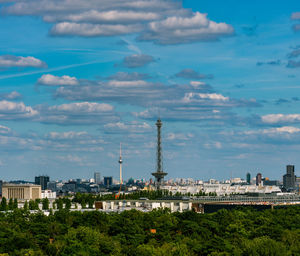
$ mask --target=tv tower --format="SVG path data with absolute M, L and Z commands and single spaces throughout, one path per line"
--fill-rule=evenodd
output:
M 118 163 L 119 161 L 120 171 L 120 184 L 121 186 L 123 182 L 122 175 L 122 162 L 123 164 L 122 155 L 122 151 L 121 142 L 120 145 L 120 155 L 119 159 Z
M 160 119 L 158 119 L 156 123 L 157 129 L 157 167 L 156 172 L 152 173 L 152 174 L 155 178 L 155 184 L 157 189 L 161 189 L 160 188 L 163 182 L 164 176 L 165 176 L 168 174 L 164 172 L 162 166 L 162 155 L 161 136 L 161 131 L 162 123 Z

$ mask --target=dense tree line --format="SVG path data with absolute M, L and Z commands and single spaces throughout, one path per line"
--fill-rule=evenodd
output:
M 159 255 L 163 256 L 174 255 L 300 255 L 300 206 L 295 206 L 281 209 L 258 211 L 248 208 L 230 211 L 222 210 L 212 214 L 201 214 L 190 211 L 182 213 L 171 213 L 167 210 L 156 210 L 146 213 L 135 210 L 109 214 L 97 211 L 80 212 L 63 209 L 46 216 L 42 213 L 30 214 L 28 210 L 20 209 L 0 213 L 0 255 L 133 255 Z

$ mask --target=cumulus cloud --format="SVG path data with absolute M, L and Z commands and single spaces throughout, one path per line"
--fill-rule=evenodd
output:
M 126 72 L 117 72 L 117 73 L 107 78 L 109 80 L 127 81 L 133 81 L 142 80 L 150 78 L 151 77 L 147 74 L 146 74 L 135 72 L 130 73 Z
M 184 69 L 179 72 L 175 74 L 175 77 L 178 77 L 188 79 L 212 79 L 213 77 L 213 75 L 209 75 L 201 74 L 192 69 Z
M 96 101 L 113 102 L 119 104 L 126 104 L 150 108 L 158 106 L 163 110 L 170 113 L 170 119 L 181 119 L 188 120 L 211 119 L 209 120 L 226 119 L 229 113 L 223 113 L 235 107 L 258 107 L 261 105 L 254 99 L 234 99 L 215 92 L 212 87 L 204 83 L 197 81 L 193 81 L 189 84 L 179 85 L 168 85 L 146 81 L 141 79 L 143 75 L 136 73 L 118 73 L 102 81 L 90 81 L 86 80 L 82 81 L 76 87 L 62 86 L 57 89 L 54 94 L 54 98 L 62 98 L 74 101 Z M 136 116 L 147 117 L 146 119 L 156 118 L 158 113 L 149 114 L 135 114 Z
M 299 123 L 300 121 L 300 114 L 268 114 L 270 115 L 265 115 L 261 117 L 262 122 L 265 123 L 272 124 L 289 123 Z
M 41 106 L 39 110 L 41 114 L 39 121 L 43 123 L 50 123 L 64 125 L 76 125 L 99 124 L 106 123 L 110 121 L 118 121 L 119 118 L 114 111 L 114 107 L 111 105 L 103 103 L 85 102 L 81 102 L 77 103 L 73 103 L 58 105 L 47 107 Z
M 194 134 L 190 133 L 184 134 L 186 133 L 175 133 L 171 132 L 173 133 L 168 133 L 166 137 L 167 140 L 172 140 L 170 141 L 177 140 L 189 140 L 193 138 L 194 138 Z
M 234 31 L 233 27 L 225 23 L 217 23 L 208 19 L 206 14 L 195 12 L 191 17 L 187 17 L 173 16 L 160 21 L 153 21 L 148 24 L 148 29 L 143 32 L 139 38 L 139 40 L 148 41 L 153 41 L 159 44 L 172 44 L 189 43 L 197 41 L 214 41 L 219 39 L 224 36 L 229 36 L 233 35 Z
M 69 35 L 74 36 L 74 35 L 86 37 L 107 36 L 113 36 L 127 34 L 135 33 L 141 30 L 141 26 L 137 24 L 129 25 L 113 24 L 115 25 L 105 25 L 93 24 L 83 23 L 85 24 L 66 22 L 60 22 L 62 23 L 55 24 L 51 30 L 50 33 L 53 35 L 64 35 L 62 36 Z
M 52 22 L 65 21 L 73 22 L 104 23 L 112 23 L 110 24 L 119 23 L 134 23 L 142 21 L 150 21 L 155 20 L 160 18 L 160 13 L 148 12 L 125 11 L 119 10 L 114 10 L 104 11 L 90 10 L 81 13 L 73 14 L 62 16 L 54 16 L 48 15 L 44 16 L 44 20 L 48 22 Z
M 11 67 L 29 67 L 42 68 L 47 66 L 46 63 L 38 59 L 31 56 L 26 57 L 9 55 L 3 55 L 1 56 L 0 57 L 0 67 L 8 68 Z
M 229 97 L 226 97 L 220 94 L 212 93 L 189 93 L 185 94 L 183 99 L 181 100 L 186 103 L 197 102 L 198 100 L 207 99 L 221 101 L 228 101 L 229 99 Z
M 76 77 L 72 77 L 65 75 L 60 77 L 49 74 L 44 74 L 46 75 L 42 75 L 42 77 L 38 79 L 38 83 L 39 85 L 52 86 L 69 86 L 78 85 L 79 83 Z
M 13 91 L 9 93 L 0 93 L 0 100 L 15 100 L 23 98 L 21 97 L 23 96 L 19 93 L 15 91 Z
M 39 114 L 38 111 L 29 106 L 27 106 L 22 102 L 14 102 L 3 100 L 1 101 L 0 102 L 0 120 L 8 120 L 27 119 L 31 119 L 35 117 Z
M 130 56 L 126 56 L 121 64 L 117 64 L 118 67 L 120 65 L 128 68 L 135 68 L 142 67 L 150 63 L 155 61 L 155 60 L 152 56 L 144 54 L 134 54 Z
M 194 13 L 191 10 L 183 8 L 181 2 L 168 0 L 130 0 L 126 1 L 114 0 L 104 0 L 100 1 L 94 0 L 87 1 L 81 0 L 72 1 L 64 0 L 20 0 L 13 3 L 2 8 L 3 13 L 10 15 L 34 15 L 43 17 L 44 21 L 54 24 L 50 31 L 50 34 L 64 36 L 81 36 L 85 37 L 98 36 L 113 36 L 117 35 L 137 33 L 140 40 L 153 41 L 160 44 L 167 44 L 188 43 L 198 41 L 202 41 L 217 40 L 224 36 L 229 36 L 234 33 L 234 29 L 229 25 L 225 23 L 217 23 L 208 19 L 206 15 L 198 12 Z
M 80 132 L 69 131 L 67 132 L 51 132 L 45 136 L 48 138 L 58 140 L 65 140 L 74 139 L 85 138 L 88 134 L 88 133 L 84 131 Z
M 145 122 L 141 122 L 134 121 L 127 123 L 121 122 L 109 123 L 105 125 L 104 126 L 105 132 L 108 133 L 143 133 L 151 131 L 152 127 L 147 123 Z

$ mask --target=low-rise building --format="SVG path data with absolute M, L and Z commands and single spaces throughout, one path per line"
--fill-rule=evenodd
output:
M 51 190 L 43 190 L 41 194 L 41 198 L 56 199 L 56 192 L 52 192 Z
M 9 199 L 27 200 L 31 200 L 40 199 L 41 197 L 41 187 L 40 185 L 28 184 L 19 184 L 3 183 L 2 188 L 2 197 Z

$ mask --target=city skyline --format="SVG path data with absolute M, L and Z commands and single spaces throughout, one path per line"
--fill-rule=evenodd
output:
M 0 171 L 2 180 L 30 179 L 43 173 L 58 179 L 91 177 L 96 170 L 103 176 L 119 177 L 119 146 L 122 142 L 123 174 L 124 180 L 133 177 L 149 179 L 156 168 L 156 121 L 159 117 L 164 124 L 162 132 L 163 170 L 168 173 L 167 179 L 178 177 L 188 177 L 206 180 L 210 178 L 226 179 L 232 176 L 245 178 L 248 171 L 253 178 L 259 171 L 265 177 L 282 180 L 286 165 L 295 165 L 295 175 L 300 162 L 298 155 L 300 150 L 300 1 L 272 1 L 272 3 L 257 1 L 177 1 L 166 0 L 130 1 L 123 2 L 116 0 L 90 1 L 76 0 L 76 5 L 72 5 L 71 1 L 39 0 L 16 1 L 0 0 L 0 156 Z

